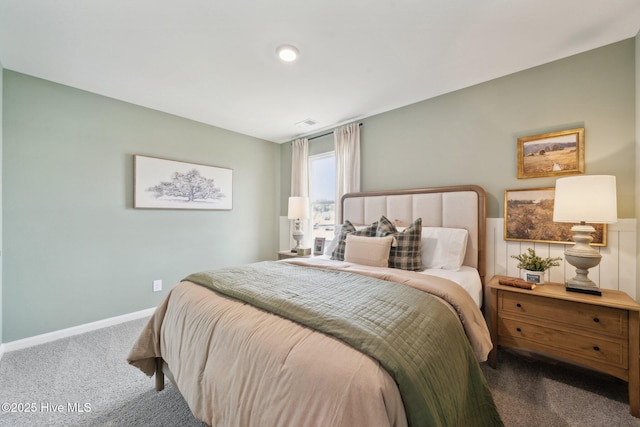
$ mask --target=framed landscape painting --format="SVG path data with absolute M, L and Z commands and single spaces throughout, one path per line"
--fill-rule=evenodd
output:
M 134 155 L 134 208 L 165 209 L 228 210 L 232 209 L 233 196 L 232 189 L 232 170 L 230 169 L 151 157 Z
M 509 240 L 568 244 L 573 244 L 571 227 L 576 224 L 553 222 L 553 212 L 555 193 L 555 187 L 543 188 L 521 190 L 506 190 L 504 204 L 504 239 Z M 590 224 L 595 228 L 594 239 L 591 244 L 595 246 L 606 246 L 607 224 Z
M 528 178 L 582 174 L 585 172 L 585 153 L 584 128 L 577 128 L 563 131 L 530 136 L 518 138 L 518 178 Z

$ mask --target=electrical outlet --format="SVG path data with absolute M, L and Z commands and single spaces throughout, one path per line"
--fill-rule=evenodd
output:
M 157 292 L 162 291 L 162 280 L 154 280 L 153 283 L 153 292 Z

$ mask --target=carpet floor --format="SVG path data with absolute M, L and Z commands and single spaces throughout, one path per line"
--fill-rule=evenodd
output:
M 160 426 L 201 427 L 205 425 L 194 419 L 186 403 L 178 391 L 169 382 L 164 391 L 157 393 L 154 389 L 154 381 L 126 363 L 126 356 L 147 319 L 141 319 L 21 350 L 6 353 L 0 362 L 0 426 Z M 482 364 L 482 368 L 506 427 L 561 427 L 565 426 L 596 427 L 640 427 L 640 420 L 629 415 L 627 400 L 627 383 L 611 377 L 557 363 L 550 363 L 507 351 L 500 351 L 497 370 Z

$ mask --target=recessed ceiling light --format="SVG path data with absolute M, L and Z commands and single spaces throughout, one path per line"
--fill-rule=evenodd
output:
M 299 54 L 299 52 L 297 48 L 291 45 L 282 45 L 277 48 L 276 51 L 280 59 L 285 62 L 292 62 L 296 60 Z

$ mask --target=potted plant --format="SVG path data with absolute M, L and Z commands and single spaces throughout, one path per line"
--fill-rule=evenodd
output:
M 517 268 L 524 270 L 524 279 L 528 282 L 540 285 L 544 283 L 543 276 L 545 271 L 551 267 L 560 265 L 561 257 L 551 258 L 549 257 L 544 259 L 536 255 L 535 250 L 531 248 L 527 248 L 527 253 L 523 253 L 518 255 L 512 255 L 511 257 L 519 261 Z

